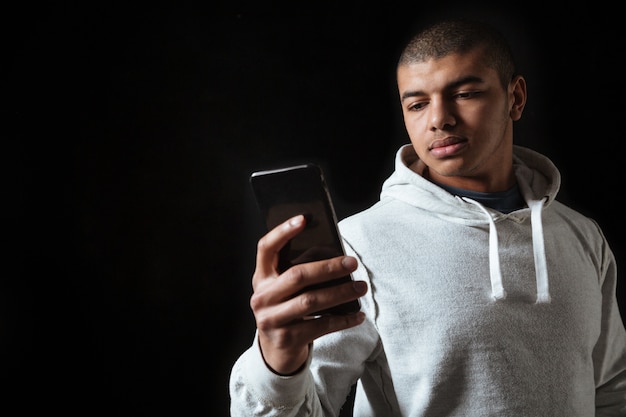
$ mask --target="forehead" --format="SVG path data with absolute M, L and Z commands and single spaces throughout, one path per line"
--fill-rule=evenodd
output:
M 466 53 L 453 53 L 440 58 L 431 58 L 425 61 L 404 65 L 400 65 L 397 70 L 397 75 L 398 87 L 401 93 L 405 90 L 417 90 L 426 92 L 435 89 L 441 89 L 461 80 L 468 79 L 481 80 L 484 82 L 499 82 L 498 74 L 495 69 L 487 66 L 485 57 L 481 50 L 479 49 L 470 51 Z

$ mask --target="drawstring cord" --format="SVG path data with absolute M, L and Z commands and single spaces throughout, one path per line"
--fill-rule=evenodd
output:
M 533 251 L 535 264 L 537 293 L 537 303 L 549 303 L 551 299 L 549 292 L 549 288 L 547 268 L 547 262 L 545 252 L 543 231 L 541 214 L 543 205 L 543 200 L 535 200 L 527 203 L 531 210 L 532 237 L 534 250 Z
M 549 303 L 551 299 L 549 292 L 549 285 L 543 232 L 542 217 L 541 218 L 544 200 L 535 200 L 527 203 L 531 211 L 531 219 L 533 250 L 536 277 L 537 293 L 536 303 Z M 492 297 L 496 300 L 506 299 L 506 292 L 503 287 L 499 256 L 497 229 L 493 218 L 487 209 L 481 204 L 476 201 L 465 197 L 461 197 L 465 201 L 471 203 L 480 208 L 487 217 L 489 222 L 489 259 L 490 277 L 492 292 Z
M 480 208 L 485 214 L 489 221 L 489 256 L 490 278 L 492 290 L 492 296 L 495 300 L 506 299 L 506 293 L 503 287 L 499 258 L 498 239 L 496 226 L 490 213 L 479 203 L 471 199 L 465 197 L 462 199 L 473 204 Z

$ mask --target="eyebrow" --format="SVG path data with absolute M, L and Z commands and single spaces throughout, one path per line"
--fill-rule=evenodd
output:
M 480 83 L 484 81 L 483 78 L 476 76 L 466 76 L 450 83 L 446 85 L 445 89 L 453 89 L 465 84 L 474 83 Z M 427 94 L 421 90 L 410 90 L 404 92 L 401 97 L 401 102 L 408 98 L 423 96 Z

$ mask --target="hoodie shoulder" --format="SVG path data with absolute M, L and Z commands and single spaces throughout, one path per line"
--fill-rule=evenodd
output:
M 555 200 L 561 185 L 561 176 L 559 170 L 548 157 L 536 151 L 518 145 L 514 145 L 513 150 L 513 167 L 519 185 L 526 200 L 538 200 L 545 199 L 545 205 L 547 206 Z

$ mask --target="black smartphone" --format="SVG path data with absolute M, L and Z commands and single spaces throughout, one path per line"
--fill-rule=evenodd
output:
M 281 273 L 294 265 L 344 255 L 343 245 L 337 226 L 337 220 L 330 194 L 322 169 L 319 165 L 311 163 L 270 170 L 258 171 L 251 174 L 250 181 L 256 201 L 266 227 L 268 231 L 289 218 L 301 214 L 305 216 L 306 225 L 303 231 L 289 241 L 280 251 L 278 268 Z M 338 314 L 349 314 L 357 312 L 361 307 L 358 299 L 316 313 L 313 315 Z M 352 276 L 349 274 L 337 279 L 305 288 L 305 291 L 310 289 L 331 286 L 352 280 Z

